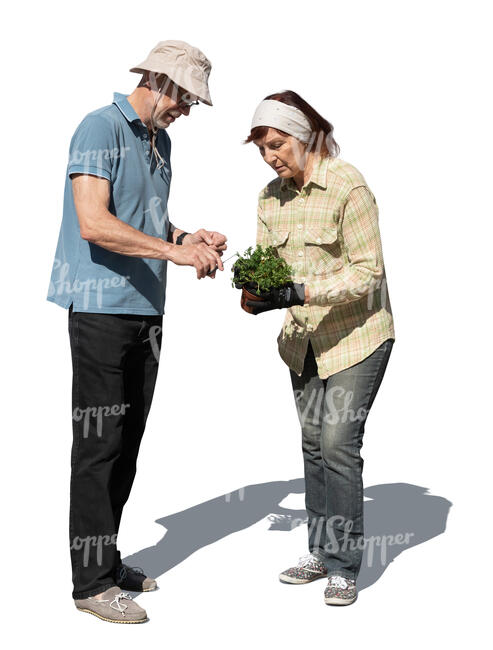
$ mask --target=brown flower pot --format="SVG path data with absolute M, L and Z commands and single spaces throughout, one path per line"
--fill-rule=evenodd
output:
M 247 312 L 252 314 L 252 309 L 246 303 L 247 300 L 256 301 L 260 301 L 264 300 L 264 298 L 255 294 L 254 294 L 249 291 L 243 285 L 242 289 L 241 300 L 241 307 Z

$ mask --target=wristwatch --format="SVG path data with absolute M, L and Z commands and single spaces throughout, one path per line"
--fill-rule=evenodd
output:
M 176 245 L 182 245 L 184 237 L 190 233 L 184 231 L 177 237 L 176 241 Z

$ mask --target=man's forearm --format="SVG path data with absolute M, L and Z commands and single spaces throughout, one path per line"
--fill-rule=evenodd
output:
M 176 227 L 170 221 L 167 241 L 170 243 L 175 244 L 178 237 L 185 231 L 180 229 Z M 191 236 L 189 232 L 182 240 L 182 243 L 187 243 Z
M 113 252 L 134 257 L 161 259 L 169 259 L 169 254 L 174 244 L 163 239 L 146 234 L 136 229 L 117 218 L 108 211 L 104 211 L 93 221 L 97 223 L 97 228 L 91 229 L 87 232 L 81 232 L 81 237 L 86 240 Z

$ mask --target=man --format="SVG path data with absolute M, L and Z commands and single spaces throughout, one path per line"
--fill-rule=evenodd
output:
M 140 569 L 123 566 L 116 542 L 121 516 L 135 476 L 137 454 L 151 404 L 158 368 L 165 297 L 167 261 L 196 268 L 197 278 L 214 277 L 217 269 L 223 270 L 221 256 L 226 248 L 226 236 L 202 229 L 192 234 L 176 227 L 168 220 L 167 203 L 171 178 L 169 125 L 183 115 L 188 116 L 192 105 L 202 102 L 212 106 L 207 83 L 211 64 L 201 51 L 182 41 L 161 41 L 142 64 L 130 70 L 143 74 L 140 83 L 130 95 L 115 93 L 113 103 L 87 114 L 72 137 L 66 180 L 63 216 L 47 299 L 69 310 L 69 329 L 73 370 L 73 435 L 70 510 L 70 547 L 76 608 L 112 622 L 139 623 L 147 619 L 146 611 L 137 605 L 124 590 L 145 591 L 156 589 L 156 582 Z

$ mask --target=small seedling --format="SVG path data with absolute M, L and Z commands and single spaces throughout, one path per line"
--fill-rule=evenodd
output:
M 293 269 L 287 263 L 283 258 L 279 257 L 275 248 L 271 246 L 264 248 L 257 244 L 255 251 L 252 246 L 248 248 L 242 256 L 238 253 L 238 259 L 234 264 L 232 268 L 234 272 L 232 280 L 232 286 L 239 288 L 246 287 L 249 291 L 253 291 L 259 294 L 266 293 L 271 289 L 280 287 L 292 282 Z

